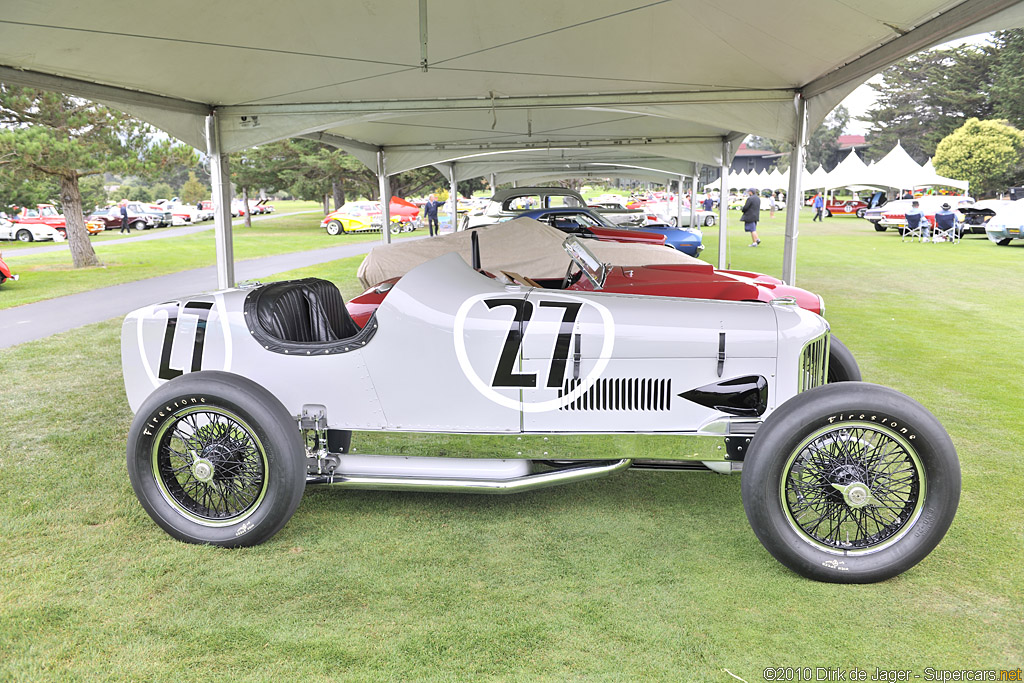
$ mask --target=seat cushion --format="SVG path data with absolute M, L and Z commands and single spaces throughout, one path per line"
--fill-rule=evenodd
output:
M 315 278 L 274 283 L 260 289 L 256 303 L 256 314 L 259 325 L 270 336 L 282 341 L 302 343 L 324 343 L 345 340 L 357 334 L 359 329 L 352 320 L 345 306 L 342 296 L 334 284 L 328 281 Z

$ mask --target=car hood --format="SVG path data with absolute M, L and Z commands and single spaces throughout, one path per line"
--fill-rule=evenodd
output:
M 786 285 L 781 281 L 770 276 L 738 271 L 717 270 L 709 264 L 665 264 L 634 267 L 616 266 L 609 271 L 604 287 L 605 291 L 663 296 L 740 301 L 759 301 L 766 302 L 785 297 L 792 297 L 800 307 L 818 314 L 822 314 L 822 300 L 816 295 L 803 289 Z

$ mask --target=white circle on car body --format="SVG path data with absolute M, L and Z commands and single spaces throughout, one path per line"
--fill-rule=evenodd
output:
M 535 299 L 528 297 L 515 299 L 534 304 L 543 301 L 568 301 L 581 304 L 581 311 L 590 308 L 596 310 L 601 318 L 602 334 L 602 346 L 594 366 L 573 390 L 558 398 L 545 400 L 532 403 L 503 395 L 481 378 L 469 359 L 465 336 L 465 323 L 471 309 L 478 303 L 492 299 L 497 300 L 510 298 L 497 293 L 478 294 L 465 300 L 456 313 L 453 328 L 453 339 L 456 356 L 463 374 L 484 397 L 502 406 L 531 413 L 554 411 L 570 404 L 587 392 L 602 375 L 611 359 L 614 345 L 615 327 L 613 316 L 605 306 L 590 299 L 567 294 L 544 292 Z M 529 334 L 530 327 L 528 323 L 522 340 Z M 521 339 L 519 351 L 521 356 L 523 343 Z

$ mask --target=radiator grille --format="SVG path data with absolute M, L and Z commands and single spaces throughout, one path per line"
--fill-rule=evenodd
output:
M 825 334 L 805 345 L 802 351 L 799 363 L 798 393 L 825 384 L 827 380 L 829 345 L 829 335 Z
M 671 379 L 631 378 L 604 378 L 599 380 L 578 398 L 559 409 L 567 411 L 666 411 L 671 409 Z M 580 380 L 567 380 L 559 392 L 559 398 L 566 396 L 580 385 Z

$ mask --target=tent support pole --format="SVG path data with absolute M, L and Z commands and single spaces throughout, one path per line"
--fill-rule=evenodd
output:
M 382 236 L 381 240 L 383 244 L 390 244 L 391 240 L 390 225 L 390 207 L 391 191 L 389 178 L 386 172 L 386 159 L 383 151 L 377 151 L 377 171 L 379 186 L 379 193 L 382 212 Z
M 491 173 L 489 177 L 490 187 L 492 194 L 496 191 L 496 173 Z
M 722 142 L 721 183 L 719 210 L 719 230 L 718 269 L 726 269 L 727 265 L 727 216 L 729 183 L 728 179 L 729 169 L 729 161 L 731 150 L 731 143 L 727 139 Z
M 791 287 L 795 284 L 797 238 L 799 233 L 799 213 L 803 203 L 802 179 L 801 177 L 805 162 L 805 146 L 807 134 L 807 103 L 803 96 L 799 95 L 796 100 L 797 112 L 797 133 L 790 156 L 790 178 L 786 201 L 786 226 L 784 242 L 783 269 L 782 280 Z
M 212 197 L 214 212 L 215 241 L 218 288 L 223 290 L 235 286 L 231 206 L 232 195 L 230 179 L 228 155 L 222 152 L 218 119 L 215 111 L 206 117 L 207 152 L 210 163 Z
M 701 173 L 702 166 L 699 162 L 695 164 L 695 169 L 690 188 L 690 228 L 696 227 L 696 202 L 698 179 Z
M 453 161 L 449 168 L 449 176 L 450 188 L 449 197 L 452 203 L 451 214 L 451 232 L 454 233 L 457 229 L 457 219 L 458 217 L 457 208 L 458 193 L 457 184 L 456 165 Z
M 684 191 L 684 176 L 680 175 L 677 177 L 676 222 L 676 226 L 682 226 L 683 195 Z

